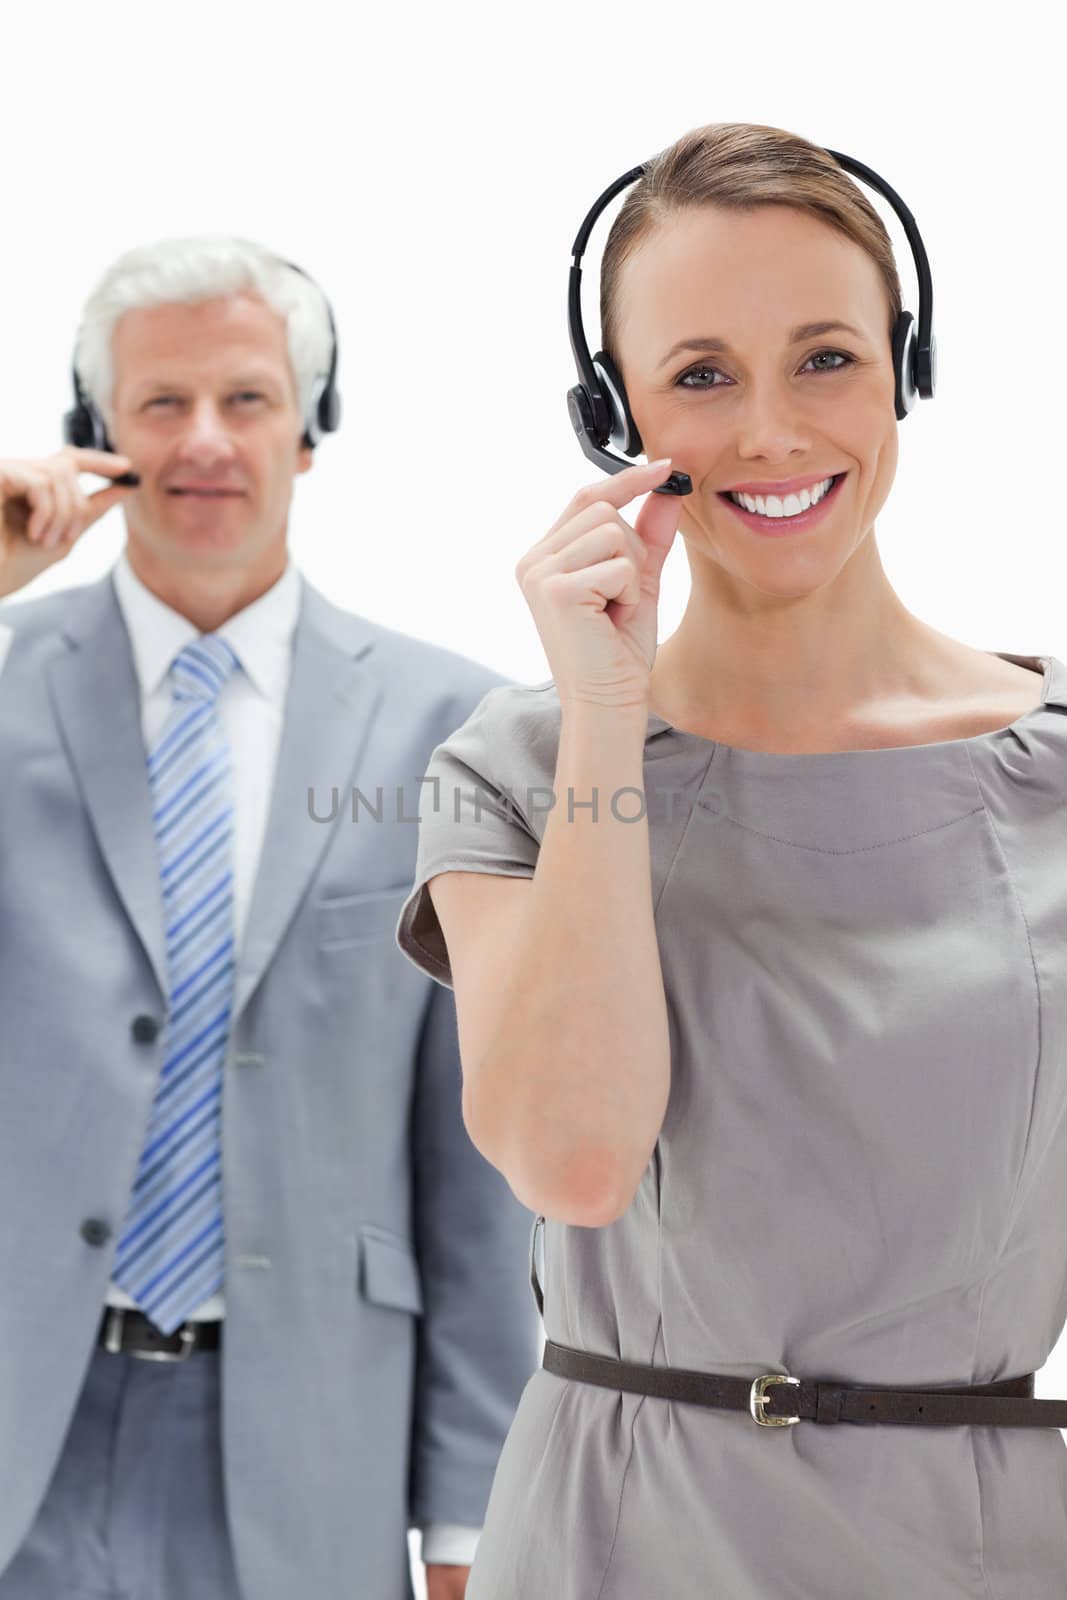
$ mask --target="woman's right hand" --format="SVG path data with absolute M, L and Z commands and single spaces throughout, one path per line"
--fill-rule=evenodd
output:
M 657 615 L 661 571 L 677 530 L 681 509 L 680 497 L 649 493 L 670 474 L 670 458 L 634 466 L 579 490 L 546 535 L 524 554 L 514 570 L 541 637 L 561 703 L 582 702 L 615 707 L 648 705 L 651 670 L 657 649 Z M 619 515 L 619 509 L 638 496 L 649 494 L 632 527 Z
M 132 470 L 130 458 L 108 452 L 66 446 L 48 457 L 36 459 L 0 459 L 0 596 L 15 593 L 52 565 L 66 557 L 81 534 L 134 487 L 116 484 L 86 495 L 78 484 L 78 472 L 89 472 L 111 478 Z

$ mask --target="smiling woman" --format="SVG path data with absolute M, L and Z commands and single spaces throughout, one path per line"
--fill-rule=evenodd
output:
M 650 678 L 651 704 L 667 719 L 753 747 L 786 751 L 862 744 L 953 720 L 968 731 L 982 703 L 995 723 L 997 703 L 1033 694 L 1026 674 L 1001 657 L 953 641 L 908 612 L 886 580 L 876 541 L 876 520 L 891 491 L 898 460 L 897 423 L 913 402 L 913 373 L 904 378 L 900 340 L 909 323 L 890 237 L 877 210 L 833 154 L 782 128 L 722 122 L 693 130 L 641 167 L 609 229 L 600 272 L 602 366 L 648 459 L 670 458 L 674 476 L 690 479 L 678 526 L 693 578 L 689 603 L 678 631 L 657 647 Z M 921 239 L 915 260 L 930 282 Z
M 544 1271 L 530 1263 L 548 1340 L 501 1454 L 467 1600 L 779 1599 L 950 1600 L 1061 1595 L 1067 1563 L 1067 1461 L 1056 1428 L 1067 1407 L 1033 1412 L 1032 1382 L 1063 1326 L 1067 1236 L 1067 861 L 1067 667 L 1053 657 L 978 650 L 947 637 L 909 612 L 884 574 L 873 533 L 897 463 L 899 289 L 883 227 L 830 154 L 781 129 L 729 124 L 698 129 L 646 164 L 612 226 L 603 288 L 605 353 L 650 462 L 596 461 L 610 476 L 582 486 L 515 567 L 552 671 L 547 683 L 498 687 L 435 753 L 423 781 L 416 882 L 399 917 L 398 941 L 417 966 L 455 987 L 467 1125 L 477 1146 L 544 1222 Z M 656 633 L 661 571 L 679 530 L 693 578 L 684 620 L 664 645 Z

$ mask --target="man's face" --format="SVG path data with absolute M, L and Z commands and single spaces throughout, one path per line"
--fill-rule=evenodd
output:
M 131 459 L 143 482 L 124 507 L 130 540 L 147 548 L 155 560 L 180 568 L 252 567 L 277 561 L 285 545 L 294 476 L 310 467 L 313 453 L 300 443 L 303 429 L 287 347 L 285 320 L 254 293 L 246 292 L 191 304 L 173 303 L 125 312 L 113 331 L 114 385 L 109 433 L 115 449 Z

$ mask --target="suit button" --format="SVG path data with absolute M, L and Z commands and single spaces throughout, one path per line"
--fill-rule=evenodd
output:
M 156 1018 L 149 1015 L 139 1015 L 133 1019 L 131 1027 L 132 1036 L 137 1043 L 151 1043 L 155 1041 L 160 1031 L 160 1025 Z
M 80 1231 L 82 1238 L 89 1244 L 95 1247 L 102 1246 L 111 1236 L 111 1229 L 107 1223 L 99 1219 L 89 1218 L 81 1223 Z

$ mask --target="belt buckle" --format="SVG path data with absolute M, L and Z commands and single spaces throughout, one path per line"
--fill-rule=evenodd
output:
M 181 1348 L 175 1352 L 166 1351 L 130 1350 L 123 1352 L 136 1359 L 163 1362 L 182 1362 L 191 1355 L 196 1338 L 195 1329 L 184 1323 L 176 1332 L 181 1342 Z M 105 1347 L 109 1353 L 122 1353 L 122 1332 L 125 1319 L 125 1308 L 110 1306 L 108 1310 L 107 1324 L 105 1332 Z
M 790 1426 L 800 1421 L 800 1416 L 767 1416 L 764 1409 L 768 1402 L 767 1389 L 770 1384 L 793 1383 L 799 1386 L 801 1379 L 786 1374 L 770 1373 L 761 1376 L 754 1380 L 751 1386 L 749 1408 L 752 1415 L 757 1424 L 765 1427 Z

